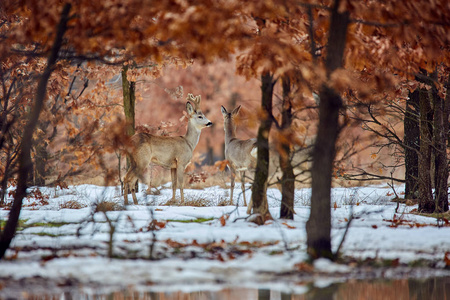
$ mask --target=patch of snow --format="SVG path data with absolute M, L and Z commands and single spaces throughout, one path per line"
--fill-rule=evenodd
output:
M 273 279 L 275 274 L 299 274 L 298 265 L 307 262 L 305 225 L 309 217 L 309 205 L 310 189 L 300 189 L 295 192 L 295 220 L 278 220 L 281 195 L 279 189 L 269 189 L 268 198 L 270 211 L 275 220 L 261 227 L 246 221 L 246 206 L 217 206 L 219 202 L 229 197 L 229 189 L 210 187 L 203 190 L 185 189 L 185 199 L 206 199 L 210 205 L 206 207 L 172 206 L 163 205 L 172 197 L 170 186 L 161 187 L 161 195 L 147 195 L 143 192 L 138 193 L 139 205 L 131 205 L 120 211 L 106 212 L 115 229 L 112 242 L 114 255 L 133 258 L 133 260 L 107 258 L 111 227 L 104 213 L 93 211 L 92 204 L 102 201 L 111 201 L 122 205 L 123 198 L 118 187 L 102 187 L 91 185 L 79 185 L 67 189 L 41 188 L 42 193 L 48 196 L 48 205 L 31 206 L 37 199 L 26 200 L 20 216 L 27 228 L 19 231 L 6 255 L 11 261 L 1 261 L 0 278 L 10 277 L 18 280 L 37 276 L 50 279 L 66 277 L 83 283 L 94 282 L 119 288 L 129 286 L 148 286 L 192 290 L 208 287 L 223 286 L 259 287 L 269 283 L 282 289 L 300 291 L 307 289 L 290 279 L 280 283 Z M 333 188 L 332 193 L 332 249 L 337 250 L 352 214 L 354 218 L 341 249 L 341 256 L 361 260 L 393 260 L 404 266 L 423 260 L 433 267 L 419 273 L 418 269 L 401 270 L 395 269 L 383 272 L 382 276 L 413 276 L 430 275 L 449 276 L 444 259 L 450 248 L 450 227 L 435 227 L 437 220 L 408 213 L 417 206 L 400 205 L 399 213 L 395 213 L 396 203 L 390 201 L 392 197 L 385 186 L 368 186 L 353 188 Z M 314 262 L 313 274 L 304 273 L 316 286 L 321 287 L 340 280 L 339 274 L 353 275 L 356 271 L 351 267 L 320 259 Z M 79 202 L 87 206 L 80 209 L 61 208 L 62 204 L 70 200 Z M 157 220 L 163 226 L 153 231 L 149 230 L 152 220 Z M 243 200 L 239 185 L 235 192 L 234 202 Z M 0 210 L 0 221 L 8 218 L 9 210 Z M 148 260 L 152 248 L 158 260 Z M 395 190 L 400 194 L 404 186 L 398 186 Z M 247 200 L 252 196 L 249 188 L 246 192 Z M 400 225 L 392 222 L 399 219 L 404 220 Z M 205 222 L 183 222 L 200 219 Z

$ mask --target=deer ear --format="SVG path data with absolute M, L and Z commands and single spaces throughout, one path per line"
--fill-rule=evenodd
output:
M 191 103 L 189 102 L 187 102 L 186 105 L 186 109 L 189 115 L 191 115 L 195 113 L 195 111 Z
M 221 111 L 224 117 L 228 114 L 228 113 L 225 107 L 223 106 L 221 106 Z
M 232 112 L 232 115 L 235 116 L 239 113 L 241 106 L 240 104 L 239 106 L 235 108 Z

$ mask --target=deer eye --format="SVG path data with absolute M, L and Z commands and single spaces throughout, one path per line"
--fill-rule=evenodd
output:
M 203 117 L 202 116 L 198 116 L 199 119 L 203 119 Z

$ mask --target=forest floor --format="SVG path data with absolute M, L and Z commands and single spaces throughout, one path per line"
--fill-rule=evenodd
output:
M 439 219 L 417 215 L 417 205 L 396 204 L 392 190 L 385 185 L 332 189 L 332 247 L 335 252 L 341 243 L 340 260 L 336 263 L 321 259 L 309 265 L 306 250 L 306 236 L 305 225 L 309 217 L 310 189 L 296 189 L 294 220 L 278 220 L 281 195 L 278 189 L 268 189 L 269 208 L 274 219 L 261 226 L 248 221 L 240 186 L 236 185 L 234 203 L 239 202 L 240 206 L 228 205 L 229 191 L 218 186 L 201 189 L 185 189 L 186 205 L 168 205 L 172 192 L 169 184 L 161 187 L 159 195 L 148 195 L 143 192 L 138 193 L 139 205 L 122 206 L 123 200 L 118 187 L 103 187 L 92 185 L 70 186 L 66 189 L 54 188 L 30 188 L 30 195 L 24 202 L 17 235 L 0 266 L 0 300 L 23 292 L 26 285 L 29 293 L 46 292 L 64 287 L 90 288 L 95 287 L 107 292 L 131 287 L 146 290 L 206 290 L 221 287 L 264 287 L 297 293 L 305 292 L 305 282 L 320 286 L 351 279 L 450 277 L 450 224 L 445 215 Z M 0 226 L 4 226 L 9 210 L 5 207 L 0 212 Z M 251 191 L 248 184 L 245 198 L 250 199 Z M 396 193 L 401 194 L 404 187 L 396 186 Z

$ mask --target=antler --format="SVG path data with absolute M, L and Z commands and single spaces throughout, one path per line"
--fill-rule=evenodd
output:
M 194 104 L 195 110 L 199 109 L 201 100 L 201 95 L 194 96 L 193 94 L 189 93 L 187 99 L 187 100 L 192 102 Z

